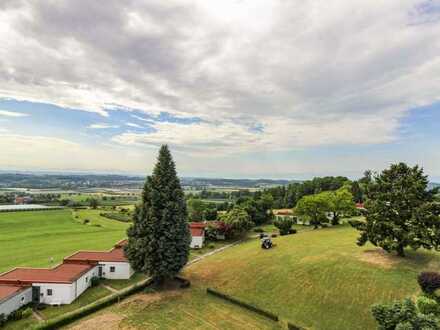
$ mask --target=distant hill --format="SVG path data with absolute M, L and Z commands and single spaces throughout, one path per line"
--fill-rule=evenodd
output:
M 67 189 L 90 188 L 142 188 L 145 178 L 141 176 L 114 175 L 86 174 L 64 174 L 8 173 L 0 173 L 0 188 L 19 188 L 42 189 Z M 212 178 L 193 178 L 183 177 L 181 180 L 183 186 L 188 186 L 200 189 L 212 187 L 250 188 L 269 187 L 281 185 L 285 185 L 294 181 L 282 180 L 258 179 L 234 179 Z

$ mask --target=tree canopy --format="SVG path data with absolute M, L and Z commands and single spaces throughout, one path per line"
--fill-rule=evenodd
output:
M 184 196 L 171 154 L 167 146 L 162 146 L 152 175 L 147 178 L 144 186 L 141 205 L 136 210 L 132 225 L 128 230 L 128 244 L 125 251 L 130 263 L 135 270 L 152 276 L 157 283 L 161 283 L 166 279 L 175 276 L 187 262 L 189 256 L 190 234 L 187 219 L 187 212 Z
M 367 171 L 365 177 L 367 200 L 365 206 L 367 210 L 366 221 L 355 221 L 351 224 L 361 232 L 357 244 L 363 246 L 367 241 L 389 252 L 396 251 L 399 256 L 404 256 L 404 248 L 408 246 L 414 249 L 422 247 L 429 249 L 434 248 L 438 249 L 440 242 L 440 206 L 433 202 L 433 193 L 428 190 L 428 179 L 419 166 L 410 167 L 404 163 L 390 165 L 392 166 L 376 176 Z
M 223 221 L 230 228 L 232 235 L 237 236 L 242 234 L 252 227 L 255 224 L 251 220 L 251 218 L 244 208 L 236 206 L 234 208 L 225 214 L 221 217 L 221 221 Z
M 328 218 L 326 216 L 326 212 L 328 212 L 330 205 L 328 196 L 324 194 L 316 194 L 302 197 L 299 201 L 295 209 L 296 214 L 304 217 L 309 220 L 310 224 L 314 226 L 314 229 L 316 229 L 321 225 L 328 222 Z
M 342 215 L 351 214 L 355 209 L 355 205 L 353 201 L 353 195 L 345 188 L 340 188 L 339 190 L 335 191 L 322 193 L 328 201 L 328 210 L 332 215 L 332 220 L 331 218 L 332 225 L 337 225 Z

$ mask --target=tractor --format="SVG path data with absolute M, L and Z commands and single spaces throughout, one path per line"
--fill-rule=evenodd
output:
M 266 234 L 262 234 L 260 235 L 261 247 L 263 249 L 269 249 L 273 247 L 273 244 L 271 238 Z

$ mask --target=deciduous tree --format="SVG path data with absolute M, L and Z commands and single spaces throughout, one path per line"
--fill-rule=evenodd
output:
M 328 197 L 321 193 L 313 195 L 305 196 L 300 199 L 295 210 L 297 215 L 305 217 L 309 220 L 310 224 L 314 226 L 314 229 L 317 229 L 323 223 L 329 222 L 325 214 L 330 210 L 330 207 Z
M 422 247 L 430 249 L 434 248 L 438 249 L 440 244 L 440 221 L 439 217 L 440 211 L 438 205 L 433 202 L 433 193 L 427 190 L 428 180 L 419 166 L 410 167 L 403 163 L 393 165 L 378 175 L 366 180 L 367 184 L 366 221 L 358 221 L 352 222 L 353 226 L 361 232 L 357 244 L 363 246 L 367 241 L 389 252 L 396 251 L 399 256 L 404 256 L 404 248 L 409 246 L 415 249 Z

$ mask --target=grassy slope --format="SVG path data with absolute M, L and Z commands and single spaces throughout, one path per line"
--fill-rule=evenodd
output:
M 288 319 L 300 325 L 320 329 L 372 329 L 376 326 L 370 314 L 370 304 L 398 299 L 417 293 L 416 275 L 421 269 L 433 268 L 440 259 L 439 254 L 423 251 L 415 253 L 410 251 L 408 258 L 393 265 L 381 265 L 359 260 L 366 254 L 362 251 L 374 248 L 370 246 L 360 248 L 355 245 L 357 233 L 347 225 L 336 228 L 332 228 L 275 238 L 276 248 L 269 250 L 262 250 L 257 241 L 251 241 L 230 249 L 192 266 L 184 274 L 204 286 L 211 286 L 279 314 L 283 318 Z
M 73 218 L 70 210 L 58 210 L 56 211 L 16 212 L 0 214 L 0 272 L 19 266 L 45 267 L 50 265 L 49 258 L 54 257 L 54 264 L 58 263 L 65 257 L 80 249 L 110 249 L 115 242 L 125 237 L 128 224 L 99 217 L 99 210 L 83 210 L 77 211 L 78 218 Z M 89 225 L 83 225 L 81 221 L 86 218 L 92 221 Z
M 205 290 L 199 287 L 193 287 L 189 289 L 182 289 L 170 292 L 140 294 L 83 319 L 67 327 L 76 329 L 81 328 L 90 329 L 99 322 L 95 320 L 116 315 L 123 320 L 118 321 L 110 327 L 107 323 L 108 328 L 121 329 L 153 329 L 157 330 L 172 329 L 204 329 L 211 330 L 226 329 L 230 330 L 253 329 L 281 329 L 278 323 L 267 319 L 259 315 L 206 294 Z

